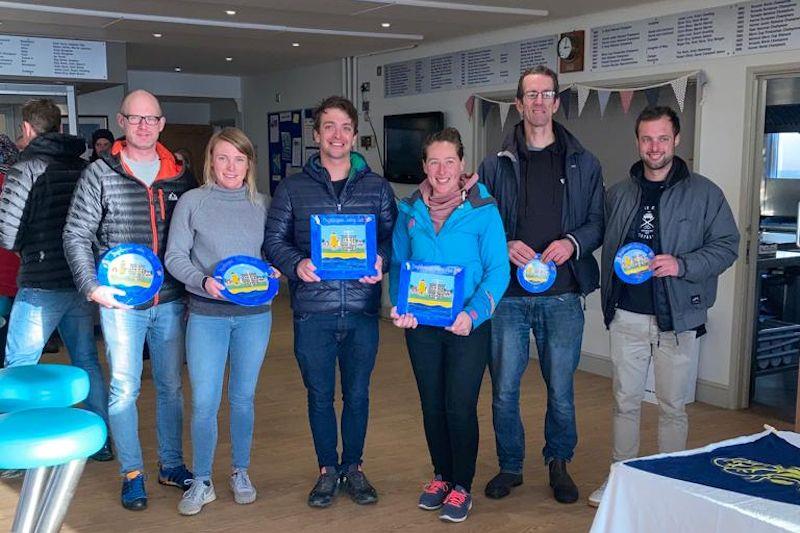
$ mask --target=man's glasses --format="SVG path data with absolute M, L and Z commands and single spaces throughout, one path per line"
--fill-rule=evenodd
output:
M 540 91 L 532 90 L 524 93 L 524 99 L 531 101 L 535 101 L 540 96 L 545 100 L 551 100 L 555 98 L 556 94 L 556 90 L 550 90 Z
M 163 117 L 159 116 L 151 115 L 145 116 L 133 114 L 121 114 L 127 120 L 129 124 L 134 125 L 138 125 L 144 120 L 145 124 L 149 126 L 156 126 Z

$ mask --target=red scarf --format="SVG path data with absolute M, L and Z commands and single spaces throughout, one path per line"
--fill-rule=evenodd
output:
M 420 184 L 419 189 L 421 193 L 423 201 L 429 209 L 430 216 L 437 234 L 447 219 L 454 210 L 465 201 L 469 191 L 477 182 L 479 178 L 477 173 L 470 177 L 463 173 L 459 179 L 459 188 L 453 192 L 441 195 L 435 193 L 431 184 L 427 179 Z

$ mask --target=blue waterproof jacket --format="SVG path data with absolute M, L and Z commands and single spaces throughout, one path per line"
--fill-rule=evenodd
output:
M 482 184 L 477 184 L 471 188 L 465 201 L 453 211 L 437 234 L 426 206 L 419 191 L 400 202 L 398 218 L 393 233 L 393 248 L 390 275 L 390 295 L 393 305 L 396 305 L 400 266 L 405 260 L 464 266 L 466 272 L 464 288 L 464 310 L 471 316 L 474 329 L 491 317 L 509 282 L 509 266 L 506 241 L 502 221 L 494 200 Z

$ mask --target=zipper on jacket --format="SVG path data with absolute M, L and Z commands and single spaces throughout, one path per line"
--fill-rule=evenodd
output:
M 164 200 L 163 189 L 159 189 L 158 194 L 159 192 L 159 202 L 161 217 L 162 223 L 166 220 L 165 216 L 165 212 L 166 212 Z
M 150 214 L 150 220 L 152 236 L 152 245 L 153 251 L 158 257 L 158 238 L 155 208 L 155 202 L 152 187 L 146 187 Z M 159 301 L 159 294 L 157 293 L 154 298 L 154 306 L 158 305 Z

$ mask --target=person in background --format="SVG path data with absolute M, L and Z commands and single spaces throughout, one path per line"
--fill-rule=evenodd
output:
M 194 179 L 186 175 L 169 150 L 157 141 L 166 121 L 157 98 L 147 91 L 135 90 L 124 97 L 116 119 L 125 136 L 86 168 L 78 183 L 64 229 L 64 250 L 77 287 L 84 297 L 100 305 L 100 317 L 111 374 L 109 401 L 109 420 L 123 478 L 120 500 L 124 508 L 135 511 L 147 508 L 143 455 L 139 438 L 137 401 L 139 396 L 143 366 L 142 350 L 146 337 L 151 354 L 150 365 L 155 387 L 156 426 L 158 442 L 158 482 L 185 490 L 191 485 L 192 473 L 184 465 L 182 443 L 183 419 L 182 372 L 184 356 L 185 309 L 183 285 L 165 271 L 162 287 L 152 300 L 133 308 L 120 302 L 116 297 L 125 294 L 120 289 L 99 283 L 96 271 L 96 257 L 121 244 L 139 244 L 149 247 L 162 261 L 167 247 L 168 229 L 175 206 L 181 195 L 194 187 Z
M 257 191 L 255 151 L 252 143 L 240 129 L 230 127 L 214 134 L 207 145 L 204 172 L 204 185 L 183 195 L 176 206 L 171 223 L 165 265 L 175 278 L 184 283 L 189 294 L 189 316 L 186 335 L 187 362 L 192 392 L 192 436 L 194 481 L 178 505 L 179 514 L 192 515 L 199 513 L 204 505 L 217 499 L 211 476 L 218 431 L 217 421 L 226 368 L 229 367 L 228 390 L 232 463 L 230 486 L 237 504 L 249 504 L 256 500 L 257 492 L 248 475 L 254 423 L 254 396 L 261 366 L 265 357 L 272 324 L 271 303 L 250 307 L 241 306 L 226 300 L 221 291 L 226 287 L 213 276 L 217 264 L 230 256 L 239 255 L 262 258 L 265 231 L 266 205 L 264 196 Z
M 5 178 L 0 199 L 0 247 L 19 253 L 21 260 L 18 281 L 19 288 L 11 310 L 6 346 L 6 367 L 38 364 L 47 340 L 57 328 L 68 350 L 72 364 L 85 370 L 89 377 L 90 387 L 85 406 L 108 422 L 108 401 L 106 383 L 99 361 L 94 332 L 94 308 L 77 290 L 64 254 L 62 232 L 73 193 L 86 163 L 80 156 L 85 149 L 85 141 L 79 137 L 60 133 L 61 114 L 57 105 L 51 99 L 32 99 L 22 106 L 22 131 L 26 148 L 20 152 L 17 162 L 10 168 Z M 92 456 L 95 460 L 108 461 L 114 459 L 109 438 L 102 448 Z
M 110 149 L 114 142 L 114 137 L 111 131 L 107 129 L 97 129 L 92 133 L 91 144 L 92 151 L 90 159 L 90 163 L 96 161 L 100 156 L 99 154 Z
M 471 488 L 475 470 L 479 439 L 477 405 L 482 379 L 490 357 L 490 318 L 510 279 L 503 225 L 494 200 L 475 175 L 464 175 L 463 146 L 459 132 L 451 127 L 430 136 L 423 145 L 423 167 L 426 177 L 414 194 L 399 204 L 399 213 L 393 234 L 393 248 L 390 275 L 390 295 L 396 304 L 400 266 L 406 260 L 462 266 L 465 270 L 464 308 L 451 325 L 445 328 L 419 325 L 413 314 L 398 315 L 396 307 L 392 307 L 391 316 L 395 325 L 406 329 L 405 337 L 421 400 L 425 433 L 435 475 L 419 498 L 418 507 L 427 510 L 442 509 L 439 518 L 456 523 L 465 520 L 472 505 Z
M 320 152 L 309 159 L 302 172 L 282 180 L 275 193 L 268 214 L 266 237 L 267 258 L 288 277 L 294 314 L 294 350 L 308 394 L 308 412 L 320 474 L 308 498 L 309 507 L 327 507 L 333 503 L 341 482 L 356 504 L 373 504 L 379 497 L 363 472 L 362 459 L 369 412 L 369 384 L 377 353 L 379 337 L 378 318 L 383 272 L 389 268 L 392 230 L 397 213 L 393 190 L 385 179 L 371 171 L 363 156 L 354 151 L 358 122 L 358 112 L 348 98 L 333 96 L 324 100 L 314 112 L 314 137 L 320 146 Z M 373 215 L 376 220 L 377 246 L 376 274 L 356 280 L 321 280 L 311 259 L 310 215 L 343 213 Z M 340 372 L 344 403 L 341 418 L 342 462 L 337 450 L 339 437 L 334 401 L 337 359 Z
M 19 256 L 13 252 L 0 248 L 0 318 L 4 321 L 0 329 L 0 368 L 4 367 L 6 339 L 8 330 L 8 322 L 14 297 L 17 292 L 16 279 L 20 264 Z M 8 171 L 17 160 L 19 151 L 15 143 L 5 134 L 0 134 L 0 189 L 1 189 Z
M 553 118 L 559 107 L 557 74 L 542 64 L 527 70 L 519 77 L 515 105 L 522 118 L 505 139 L 500 152 L 486 157 L 478 171 L 480 178 L 497 202 L 505 228 L 509 259 L 515 268 L 524 267 L 538 253 L 542 262 L 553 262 L 558 270 L 555 282 L 547 291 L 535 294 L 527 292 L 512 274 L 509 286 L 492 319 L 492 360 L 490 365 L 493 393 L 493 419 L 500 472 L 486 484 L 485 495 L 491 498 L 503 498 L 523 482 L 525 439 L 519 404 L 521 380 L 530 360 L 530 333 L 534 334 L 541 373 L 547 388 L 547 402 L 542 453 L 554 498 L 561 503 L 574 503 L 579 498 L 579 491 L 567 469 L 578 440 L 574 398 L 574 377 L 580 358 L 584 321 L 582 299 L 599 287 L 599 271 L 593 253 L 603 241 L 603 180 L 600 162 L 579 140 Z
M 614 403 L 612 462 L 634 459 L 639 453 L 641 408 L 649 366 L 652 360 L 658 404 L 658 452 L 667 453 L 685 450 L 688 432 L 688 416 L 685 410 L 686 394 L 696 361 L 693 356 L 697 336 L 705 331 L 708 310 L 715 302 L 718 277 L 733 264 L 738 255 L 739 235 L 731 210 L 721 189 L 709 179 L 691 171 L 686 162 L 675 154 L 680 138 L 680 120 L 673 109 L 659 106 L 645 108 L 637 118 L 635 131 L 639 160 L 631 167 L 629 177 L 610 188 L 606 200 L 606 229 L 602 252 L 602 281 L 601 296 L 605 325 L 609 329 Z M 614 273 L 615 254 L 628 243 L 643 243 L 656 254 L 650 265 L 652 277 L 637 285 L 622 283 Z M 599 506 L 607 485 L 607 480 L 589 496 L 589 506 Z

